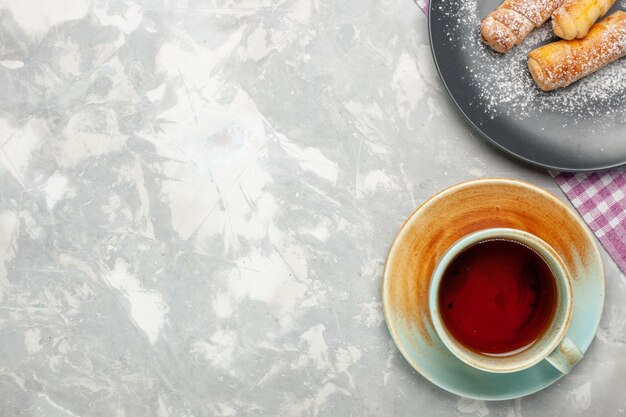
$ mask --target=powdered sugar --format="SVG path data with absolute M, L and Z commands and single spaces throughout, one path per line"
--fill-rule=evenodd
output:
M 577 123 L 581 119 L 603 119 L 597 117 L 622 114 L 626 105 L 626 59 L 615 62 L 566 88 L 547 93 L 538 89 L 531 77 L 527 67 L 527 53 L 545 43 L 556 41 L 549 22 L 532 32 L 520 45 L 503 55 L 493 51 L 481 41 L 479 30 L 481 20 L 490 10 L 479 10 L 478 0 L 450 0 L 438 5 L 438 12 L 446 18 L 446 35 L 450 44 L 463 49 L 465 68 L 465 79 L 471 90 L 477 91 L 476 96 L 470 105 L 483 108 L 492 118 L 498 115 L 524 120 L 541 113 L 556 113 L 571 116 L 572 123 Z

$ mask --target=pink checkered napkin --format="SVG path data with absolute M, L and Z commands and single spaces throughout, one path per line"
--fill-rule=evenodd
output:
M 553 173 L 555 180 L 582 216 L 584 220 L 591 228 L 602 244 L 624 273 L 626 273 L 626 169 L 615 169 L 600 173 Z
M 425 14 L 429 14 L 428 13 L 429 0 L 415 0 L 415 1 Z
M 615 169 L 600 173 L 580 173 L 574 174 L 553 172 L 552 174 L 557 183 L 579 212 L 605 248 L 624 273 L 626 272 L 626 169 Z M 429 0 L 414 0 L 424 13 L 428 15 L 428 8 Z

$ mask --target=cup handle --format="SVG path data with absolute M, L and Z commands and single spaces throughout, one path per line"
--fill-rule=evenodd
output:
M 564 338 L 557 348 L 545 359 L 558 370 L 564 374 L 569 373 L 575 364 L 583 357 L 583 353 L 580 350 L 572 341 L 567 338 Z

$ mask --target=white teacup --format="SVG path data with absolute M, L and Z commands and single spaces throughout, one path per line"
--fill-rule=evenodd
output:
M 572 316 L 573 304 L 572 289 L 567 270 L 558 254 L 545 242 L 536 236 L 520 230 L 505 228 L 493 228 L 478 231 L 468 235 L 458 241 L 448 249 L 436 266 L 430 283 L 429 294 L 429 308 L 434 327 L 438 335 L 447 348 L 460 360 L 471 366 L 488 372 L 499 373 L 510 373 L 529 368 L 543 360 L 547 361 L 562 373 L 568 373 L 583 355 L 578 347 L 565 336 Z M 494 356 L 476 352 L 464 346 L 453 337 L 445 326 L 440 313 L 438 299 L 441 280 L 449 264 L 465 249 L 477 243 L 497 239 L 518 242 L 530 248 L 540 255 L 551 270 L 556 290 L 556 305 L 552 320 L 546 329 L 532 345 L 520 351 L 504 356 Z

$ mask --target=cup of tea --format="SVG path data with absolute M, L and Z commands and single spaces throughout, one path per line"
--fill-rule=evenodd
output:
M 429 310 L 435 330 L 446 347 L 460 360 L 471 366 L 488 372 L 501 373 L 517 372 L 528 368 L 543 360 L 547 361 L 562 373 L 568 373 L 582 357 L 581 351 L 566 335 L 573 311 L 572 289 L 567 270 L 557 252 L 539 237 L 521 230 L 506 228 L 492 228 L 474 232 L 459 240 L 446 251 L 434 270 L 429 289 Z

